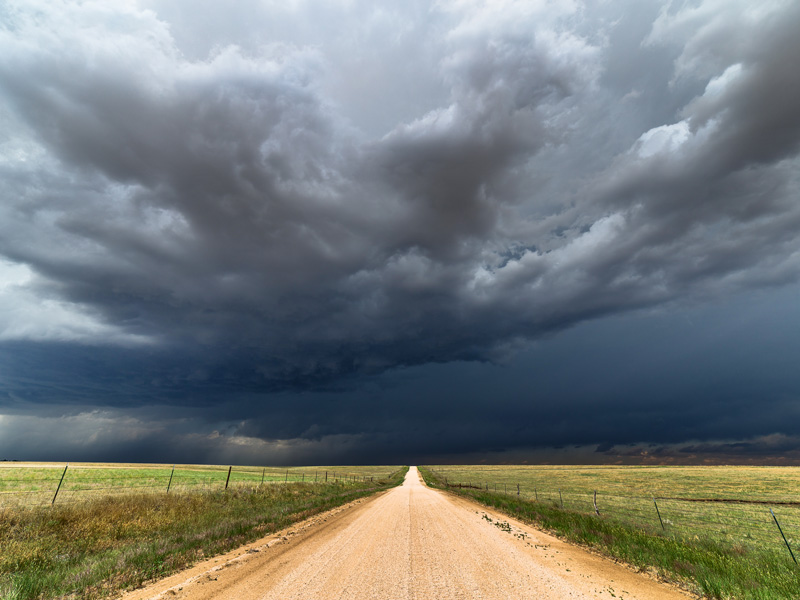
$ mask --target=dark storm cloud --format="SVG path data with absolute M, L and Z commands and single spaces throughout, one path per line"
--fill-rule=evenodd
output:
M 319 61 L 314 52 L 274 47 L 256 59 L 230 48 L 199 64 L 183 60 L 161 23 L 148 13 L 124 14 L 126 36 L 85 39 L 80 29 L 110 16 L 71 8 L 47 27 L 18 16 L 5 42 L 12 47 L 4 66 L 4 89 L 13 111 L 33 129 L 41 152 L 49 151 L 62 168 L 49 168 L 51 201 L 30 184 L 44 175 L 38 170 L 24 176 L 10 197 L 15 234 L 7 236 L 3 253 L 59 284 L 60 297 L 102 313 L 103 320 L 151 337 L 256 346 L 280 357 L 303 376 L 316 369 L 340 371 L 369 352 L 380 365 L 453 358 L 454 330 L 478 316 L 470 301 L 470 282 L 483 259 L 485 240 L 497 237 L 499 212 L 509 200 L 497 192 L 505 171 L 521 163 L 554 137 L 543 121 L 590 78 L 580 60 L 594 51 L 572 37 L 567 54 L 555 57 L 552 41 L 502 36 L 503 31 L 454 31 L 445 49 L 445 73 L 452 86 L 452 102 L 374 142 L 359 140 L 326 106 L 312 83 Z M 402 343 L 445 317 L 441 341 L 417 355 Z M 493 340 L 477 340 L 468 353 L 479 357 Z M 448 314 L 452 301 L 465 306 L 461 318 Z M 19 28 L 38 42 L 33 49 L 24 44 Z M 71 168 L 83 174 L 80 187 L 71 183 Z M 78 32 L 64 40 L 63 29 Z
M 95 405 L 124 410 L 138 405 L 208 407 L 208 427 L 235 413 L 235 437 L 315 441 L 346 435 L 374 449 L 412 425 L 414 410 L 435 410 L 436 400 L 404 401 L 383 389 L 348 401 L 341 395 L 396 367 L 506 359 L 530 341 L 600 317 L 798 281 L 800 76 L 794 67 L 800 11 L 791 1 L 755 8 L 743 3 L 584 5 L 575 2 L 447 3 L 325 5 L 250 3 L 218 15 L 216 6 L 187 12 L 182 4 L 51 4 L 9 3 L 0 10 L 0 277 L 0 351 L 8 406 L 71 405 L 89 414 Z M 523 426 L 509 437 L 507 423 L 538 419 L 549 426 L 536 444 L 637 442 L 635 430 L 655 440 L 658 413 L 671 423 L 668 442 L 703 438 L 704 432 L 668 417 L 675 398 L 659 400 L 659 409 L 618 421 L 649 387 L 633 383 L 618 401 L 606 390 L 581 423 L 564 419 L 591 391 L 574 382 L 559 391 L 563 404 L 511 402 L 487 422 L 476 395 L 446 435 L 428 427 L 406 445 L 421 454 L 527 445 L 531 432 Z M 731 425 L 728 437 L 770 434 Z M 280 395 L 293 390 L 317 390 L 308 397 Z M 736 402 L 723 393 L 706 406 Z

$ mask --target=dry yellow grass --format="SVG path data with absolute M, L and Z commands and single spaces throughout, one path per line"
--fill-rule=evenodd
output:
M 771 549 L 788 552 L 769 510 L 774 511 L 792 547 L 800 546 L 800 467 L 708 466 L 559 466 L 437 465 L 429 468 L 451 484 L 473 484 L 516 495 L 518 483 L 521 497 L 571 509 L 590 514 L 594 513 L 594 492 L 597 491 L 597 505 L 604 517 L 662 532 L 680 539 L 708 539 L 736 546 Z M 654 498 L 660 513 L 660 521 Z
M 59 484 L 65 468 L 65 463 L 48 463 L 2 462 L 0 466 L 0 507 L 41 506 L 50 504 L 58 490 L 57 503 L 80 502 L 92 495 L 107 495 L 137 493 L 162 493 L 168 489 L 172 492 L 199 490 L 211 491 L 243 485 L 297 482 L 318 482 L 386 477 L 395 468 L 390 466 L 272 467 L 233 466 L 228 480 L 229 466 L 180 464 L 174 465 L 130 463 L 70 463 L 60 488 Z

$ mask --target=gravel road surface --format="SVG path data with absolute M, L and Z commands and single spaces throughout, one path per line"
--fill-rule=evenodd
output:
M 471 599 L 499 600 L 528 599 L 686 600 L 690 596 L 649 577 L 565 543 L 513 519 L 468 501 L 425 486 L 412 466 L 402 486 L 315 517 L 279 533 L 124 596 L 124 600 L 165 599 L 315 600 L 344 599 L 406 600 Z

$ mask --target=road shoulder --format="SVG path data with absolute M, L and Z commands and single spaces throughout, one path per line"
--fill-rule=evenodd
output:
M 476 514 L 477 518 L 488 521 L 507 534 L 528 553 L 533 553 L 539 561 L 557 571 L 562 572 L 566 578 L 576 581 L 604 581 L 614 582 L 614 587 L 604 583 L 604 589 L 610 598 L 643 598 L 660 597 L 657 592 L 653 593 L 654 588 L 662 590 L 664 598 L 689 598 L 698 599 L 697 595 L 671 582 L 658 577 L 654 571 L 645 571 L 589 548 L 570 543 L 500 510 L 483 505 L 476 501 L 445 490 L 429 487 L 430 490 L 445 496 L 456 505 Z
M 239 576 L 243 568 L 248 571 L 262 568 L 271 561 L 277 560 L 287 551 L 302 541 L 330 530 L 343 528 L 356 517 L 361 510 L 391 490 L 385 490 L 364 498 L 360 498 L 322 513 L 317 514 L 274 533 L 225 553 L 202 561 L 189 568 L 159 580 L 153 581 L 140 588 L 122 593 L 117 600 L 161 600 L 165 598 L 174 598 L 189 588 L 226 578 Z

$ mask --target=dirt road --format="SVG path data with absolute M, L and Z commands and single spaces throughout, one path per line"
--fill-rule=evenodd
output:
M 569 545 L 510 518 L 460 498 L 427 488 L 420 480 L 416 467 L 411 467 L 403 485 L 388 492 L 314 518 L 281 533 L 125 596 L 125 600 L 161 599 L 320 600 L 336 599 L 417 600 L 456 599 L 598 599 L 685 600 L 689 597 L 643 575 Z

